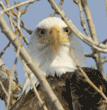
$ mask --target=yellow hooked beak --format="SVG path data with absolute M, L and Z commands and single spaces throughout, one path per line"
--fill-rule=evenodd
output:
M 49 37 L 47 39 L 43 40 L 40 41 L 41 44 L 46 43 L 44 42 L 48 41 L 48 46 L 53 45 L 55 51 L 59 50 L 58 49 L 59 44 L 62 44 L 64 42 L 70 42 L 70 39 L 68 39 L 62 36 L 61 31 L 61 29 L 57 26 L 56 25 L 52 27 L 49 29 L 49 34 L 48 35 Z M 60 39 L 60 40 L 59 41 L 59 39 Z

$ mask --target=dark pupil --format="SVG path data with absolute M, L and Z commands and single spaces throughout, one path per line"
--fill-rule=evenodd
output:
M 66 29 L 66 32 L 68 32 L 68 29 Z
M 41 34 L 44 34 L 44 31 L 41 31 Z

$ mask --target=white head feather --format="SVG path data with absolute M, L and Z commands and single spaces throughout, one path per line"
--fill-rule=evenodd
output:
M 29 44 L 27 50 L 30 55 L 33 59 L 36 65 L 38 65 L 43 72 L 44 75 L 46 76 L 50 75 L 54 76 L 55 74 L 60 77 L 63 74 L 67 72 L 71 72 L 75 70 L 76 69 L 76 65 L 73 58 L 71 52 L 70 54 L 70 50 L 72 47 L 75 56 L 76 56 L 78 60 L 80 65 L 83 67 L 87 66 L 86 62 L 85 61 L 85 57 L 81 46 L 80 45 L 78 39 L 77 41 L 77 37 L 72 31 L 70 35 L 71 36 L 66 35 L 64 32 L 63 28 L 66 28 L 67 26 L 61 18 L 55 17 L 50 17 L 45 19 L 40 22 L 39 23 L 36 27 L 31 36 Z M 38 43 L 45 38 L 42 37 L 42 38 L 38 35 L 37 30 L 38 28 L 47 30 L 48 31 L 51 27 L 55 26 L 55 25 L 59 27 L 61 31 L 63 37 L 68 38 L 69 38 L 71 42 L 63 42 L 63 44 L 61 45 L 59 45 L 58 50 L 59 51 L 55 52 L 52 45 L 51 45 L 47 47 L 46 44 L 47 43 L 42 44 Z M 26 94 L 32 87 L 32 86 L 28 77 L 27 73 L 25 73 L 24 84 L 22 94 L 25 91 Z M 30 69 L 28 70 L 34 83 L 37 85 L 39 83 L 37 79 L 30 70 Z

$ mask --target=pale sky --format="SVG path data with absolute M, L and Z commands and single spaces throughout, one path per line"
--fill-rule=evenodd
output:
M 38 23 L 44 19 L 50 15 L 48 14 L 53 14 L 54 12 L 47 0 L 40 0 L 42 1 L 38 1 L 33 4 L 30 5 L 27 10 L 26 14 L 22 15 L 21 20 L 23 20 L 25 25 L 31 29 L 31 30 L 35 30 L 34 29 Z M 105 39 L 106 39 L 107 33 L 107 16 L 106 11 L 105 0 L 88 0 L 89 8 L 91 12 L 94 24 L 95 24 L 96 31 L 97 33 L 98 41 L 101 42 Z M 72 20 L 72 21 L 82 33 L 84 33 L 80 23 L 80 16 L 79 12 L 78 7 L 77 5 L 73 3 L 73 0 L 65 0 L 63 5 L 62 6 L 63 10 L 64 10 L 67 17 Z M 12 70 L 14 61 L 16 54 L 14 51 L 14 47 L 12 45 L 6 50 L 5 54 L 2 57 L 3 60 L 8 67 L 11 72 Z M 23 66 L 19 58 L 16 69 L 18 73 L 19 82 L 22 86 L 23 85 L 24 79 L 24 75 Z M 4 34 L 0 32 L 0 38 L 1 36 L 0 45 L 0 51 L 2 51 L 5 46 L 6 46 L 9 41 L 8 40 Z M 81 45 L 83 48 L 84 52 L 89 53 L 91 53 L 92 52 L 89 46 L 82 41 L 79 40 Z M 86 58 L 87 65 L 88 67 L 93 66 L 94 66 L 95 63 L 93 59 L 91 58 Z M 26 0 L 9 0 L 10 6 L 12 6 L 14 5 L 14 1 L 19 2 L 17 1 L 23 2 Z M 4 110 L 5 108 L 4 102 L 0 100 L 0 110 Z M 28 40 L 29 40 L 30 36 L 27 32 L 22 29 L 22 31 Z M 106 76 L 107 74 L 107 63 L 105 63 L 104 65 L 104 69 Z M 5 14 L 4 17 L 7 23 L 9 24 L 9 21 L 7 16 Z M 61 0 L 54 0 L 58 5 L 59 3 L 59 1 Z M 6 7 L 6 5 L 5 0 L 2 0 L 2 1 Z M 107 56 L 107 54 L 102 54 L 102 56 Z M 25 6 L 22 6 L 21 9 L 24 9 Z M 27 48 L 26 44 L 24 44 L 25 48 Z M 61 16 L 57 15 L 55 16 L 59 17 Z M 85 20 L 85 15 L 84 18 Z M 1 7 L 0 9 L 1 11 Z M 88 31 L 88 28 L 87 29 Z

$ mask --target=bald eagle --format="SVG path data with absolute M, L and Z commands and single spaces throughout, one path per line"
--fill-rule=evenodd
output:
M 83 81 L 84 77 L 80 75 L 80 74 L 79 70 L 77 70 L 75 61 L 74 60 L 70 51 L 72 49 L 75 56 L 77 58 L 80 65 L 89 77 L 94 84 L 98 87 L 102 87 L 105 94 L 107 95 L 107 90 L 106 92 L 107 85 L 107 81 L 104 79 L 99 71 L 91 68 L 88 68 L 86 63 L 85 61 L 85 57 L 82 48 L 77 39 L 77 37 L 69 28 L 64 22 L 61 18 L 55 17 L 49 17 L 39 22 L 39 23 L 36 27 L 31 36 L 29 44 L 27 50 L 30 55 L 35 63 L 43 72 L 43 74 L 47 79 L 54 92 L 60 101 L 65 110 L 74 110 L 72 109 L 79 110 L 102 110 L 101 106 L 103 98 L 102 97 L 99 93 L 86 82 Z M 26 110 L 24 109 L 31 110 L 29 109 L 36 110 L 42 110 L 43 108 L 39 106 L 39 102 L 33 91 L 32 86 L 28 77 L 27 73 L 25 73 L 24 84 L 21 97 L 20 102 L 18 106 L 12 108 L 11 110 Z M 49 110 L 55 110 L 53 105 L 50 106 L 50 102 L 45 97 L 46 94 L 43 92 L 38 80 L 31 71 L 32 70 L 28 69 L 29 72 L 32 80 L 37 88 L 38 91 L 43 101 L 47 102 L 45 103 Z
M 71 31 L 61 18 L 55 17 L 49 17 L 39 22 L 39 23 L 36 27 L 31 36 L 29 44 L 27 50 L 30 55 L 35 63 L 35 64 L 39 66 L 39 67 L 43 72 L 43 73 L 46 77 L 50 75 L 53 76 L 55 76 L 55 74 L 60 77 L 61 75 L 66 73 L 67 72 L 71 72 L 75 70 L 76 68 L 76 64 L 74 60 L 70 51 L 70 49 L 73 49 L 74 54 L 77 58 L 81 67 L 86 67 L 87 65 L 85 61 L 85 57 L 83 51 L 83 50 L 77 39 L 77 36 L 72 32 Z M 25 90 L 26 94 L 32 87 L 32 86 L 29 79 L 27 75 L 27 73 L 25 73 L 25 77 L 24 82 L 23 93 Z M 32 79 L 35 84 L 38 85 L 38 81 L 37 79 L 31 71 L 29 70 Z

